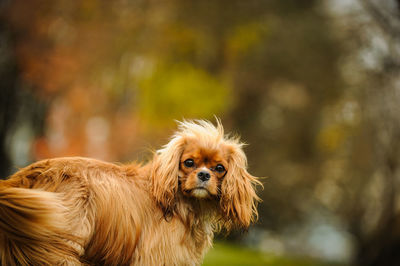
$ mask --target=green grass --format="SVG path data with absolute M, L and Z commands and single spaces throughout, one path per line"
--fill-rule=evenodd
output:
M 214 244 L 214 247 L 210 250 L 206 256 L 204 261 L 203 266 L 221 266 L 225 265 L 234 266 L 259 266 L 263 265 L 270 266 L 340 266 L 336 264 L 325 263 L 308 258 L 304 258 L 282 257 L 264 253 L 254 250 L 235 245 L 219 242 Z

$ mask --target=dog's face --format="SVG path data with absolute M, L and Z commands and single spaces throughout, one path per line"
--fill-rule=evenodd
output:
M 204 198 L 209 199 L 218 197 L 221 191 L 220 188 L 222 181 L 228 170 L 228 162 L 227 154 L 222 147 L 222 149 L 208 149 L 200 146 L 200 145 L 195 139 L 190 141 L 187 141 L 179 163 L 179 182 L 182 193 L 186 196 L 198 198 Z
M 198 121 L 194 122 L 184 122 L 180 123 L 179 129 L 168 144 L 163 149 L 158 150 L 152 163 L 151 182 L 153 196 L 164 212 L 164 216 L 173 214 L 179 201 L 191 198 L 202 200 L 215 200 L 218 207 L 214 214 L 218 217 L 222 227 L 228 230 L 233 226 L 247 228 L 257 215 L 256 203 L 259 199 L 255 192 L 254 186 L 261 183 L 254 177 L 247 172 L 247 160 L 242 148 L 243 144 L 239 142 L 238 138 L 230 138 L 224 135 L 222 125 L 218 122 L 217 128 L 207 121 Z

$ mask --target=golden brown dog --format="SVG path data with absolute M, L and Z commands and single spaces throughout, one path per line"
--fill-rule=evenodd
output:
M 258 199 L 253 186 L 261 183 L 246 171 L 247 161 L 238 138 L 226 137 L 219 121 L 216 127 L 206 121 L 183 121 L 169 143 L 155 153 L 153 160 L 143 166 L 136 164 L 118 165 L 85 158 L 60 158 L 40 161 L 20 170 L 7 180 L 0 182 L 0 259 L 2 265 L 199 265 L 206 251 L 211 246 L 214 232 L 223 229 L 228 231 L 234 227 L 247 228 L 257 216 L 256 203 Z

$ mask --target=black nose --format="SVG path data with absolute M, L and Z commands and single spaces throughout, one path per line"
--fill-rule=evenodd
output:
M 210 175 L 209 172 L 205 171 L 200 171 L 197 175 L 200 180 L 202 181 L 206 181 L 210 179 Z

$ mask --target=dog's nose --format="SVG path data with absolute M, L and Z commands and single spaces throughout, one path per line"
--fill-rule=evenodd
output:
M 198 178 L 202 181 L 206 181 L 210 179 L 210 175 L 209 172 L 202 170 L 204 171 L 201 171 L 197 174 Z

